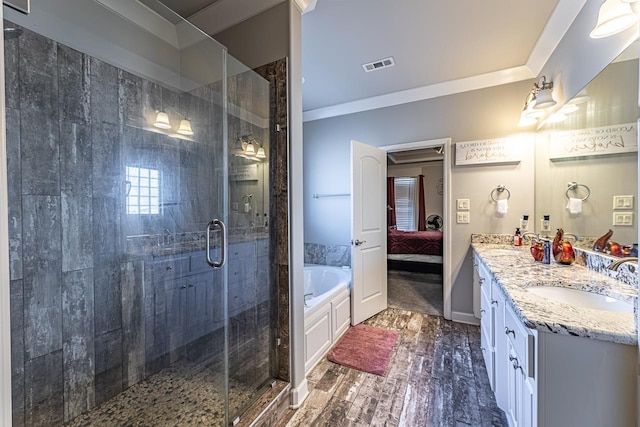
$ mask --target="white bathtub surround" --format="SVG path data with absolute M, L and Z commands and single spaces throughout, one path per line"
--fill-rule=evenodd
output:
M 543 331 L 632 345 L 637 343 L 636 327 L 633 313 L 606 312 L 572 306 L 544 298 L 527 291 L 528 286 L 546 285 L 553 281 L 554 286 L 571 287 L 608 296 L 622 301 L 631 302 L 637 308 L 637 288 L 579 265 L 566 266 L 553 262 L 547 265 L 534 261 L 527 247 L 516 248 L 512 246 L 476 243 L 472 243 L 473 251 L 491 268 L 491 273 L 508 301 L 513 307 L 516 314 L 525 326 Z
M 309 372 L 318 361 L 322 359 L 333 344 L 349 327 L 351 318 L 350 303 L 351 269 L 346 268 L 318 265 L 305 265 L 304 272 L 304 289 L 306 304 L 304 309 L 305 327 L 304 351 L 305 371 Z

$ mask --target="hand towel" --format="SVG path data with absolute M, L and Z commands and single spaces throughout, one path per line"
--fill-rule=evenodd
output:
M 501 199 L 497 201 L 497 212 L 500 214 L 506 214 L 508 210 L 508 203 L 507 199 Z
M 580 214 L 582 211 L 582 199 L 576 198 L 569 198 L 569 200 L 566 207 L 569 211 L 570 214 Z

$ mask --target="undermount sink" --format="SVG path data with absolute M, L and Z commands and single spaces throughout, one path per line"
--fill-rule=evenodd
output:
M 532 286 L 527 288 L 527 291 L 544 298 L 582 308 L 601 310 L 615 312 L 634 312 L 633 304 L 622 301 L 606 296 L 582 290 L 555 286 Z

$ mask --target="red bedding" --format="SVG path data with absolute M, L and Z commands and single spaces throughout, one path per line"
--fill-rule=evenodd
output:
M 436 255 L 442 255 L 442 239 L 443 233 L 440 231 L 412 231 L 408 232 L 391 229 L 388 232 L 388 245 L 387 252 L 390 254 L 413 254 Z

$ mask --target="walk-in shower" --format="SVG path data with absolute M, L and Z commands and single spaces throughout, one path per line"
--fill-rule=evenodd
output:
M 269 229 L 278 212 L 269 193 L 271 172 L 269 83 L 229 55 L 223 47 L 157 2 L 150 10 L 149 2 L 106 2 L 79 0 L 32 1 L 30 16 L 5 9 L 5 60 L 11 297 L 13 426 L 96 425 L 230 425 L 273 383 L 278 375 L 277 336 L 278 304 L 276 278 L 277 255 Z M 261 156 L 236 151 L 236 138 L 250 134 Z

